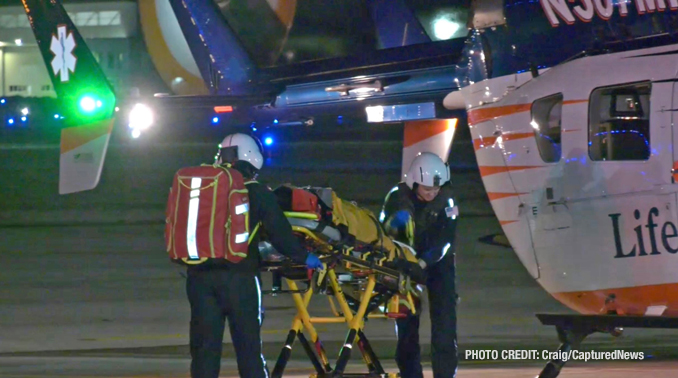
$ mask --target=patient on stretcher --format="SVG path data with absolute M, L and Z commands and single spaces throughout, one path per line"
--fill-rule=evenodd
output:
M 372 212 L 353 203 L 339 198 L 331 188 L 323 188 L 280 186 L 274 192 L 280 205 L 297 235 L 299 235 L 304 246 L 322 256 L 336 255 L 339 251 L 343 251 L 343 255 L 358 259 L 364 262 L 363 266 L 379 266 L 395 271 L 406 276 L 416 283 L 425 283 L 424 271 L 419 264 L 414 250 L 406 245 L 390 239 Z M 260 248 L 264 262 L 273 262 L 285 260 L 283 256 L 274 251 L 270 244 L 263 242 Z

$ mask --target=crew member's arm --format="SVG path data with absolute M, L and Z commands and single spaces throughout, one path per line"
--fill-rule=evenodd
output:
M 380 216 L 380 221 L 389 235 L 402 242 L 412 246 L 414 242 L 414 223 L 413 214 L 414 210 L 411 203 L 406 200 L 406 194 L 400 193 L 400 189 L 396 185 L 387 195 Z
M 398 191 L 398 187 L 396 186 L 386 195 L 380 216 L 379 221 L 386 226 L 390 221 L 394 215 L 399 209 Z
M 306 263 L 308 252 L 304 250 L 298 240 L 294 235 L 290 224 L 279 206 L 273 193 L 261 184 L 250 184 L 247 189 L 253 194 L 252 199 L 258 201 L 258 205 L 260 213 L 260 219 L 263 227 L 266 231 L 269 239 L 274 248 L 279 252 L 296 262 L 302 264 Z

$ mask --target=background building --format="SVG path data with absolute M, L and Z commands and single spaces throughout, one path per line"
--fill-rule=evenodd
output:
M 125 97 L 136 88 L 151 91 L 162 91 L 164 86 L 147 52 L 139 24 L 137 1 L 71 1 L 65 0 L 65 7 L 112 84 L 121 97 Z M 29 24 L 28 19 L 19 1 L 6 1 L 0 1 L 0 97 L 56 97 Z
M 21 1 L 17 0 L 0 0 L 0 134 L 13 139 L 25 137 L 31 139 L 37 138 L 58 139 L 59 122 L 56 95 Z M 74 23 L 78 28 L 117 93 L 118 102 L 122 104 L 132 97 L 170 91 L 157 71 L 146 44 L 140 21 L 140 1 L 98 1 L 64 0 L 64 5 Z M 17 133 L 18 129 L 33 130 L 40 129 L 46 131 L 38 134 Z M 2 129 L 11 132 L 7 135 Z M 148 4 L 156 3 L 152 0 Z

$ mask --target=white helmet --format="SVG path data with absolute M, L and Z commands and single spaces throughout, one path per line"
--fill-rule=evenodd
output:
M 262 148 L 260 144 L 255 138 L 245 134 L 240 133 L 237 133 L 226 136 L 219 146 L 219 150 L 215 159 L 217 163 L 228 162 L 232 162 L 237 159 L 238 160 L 246 161 L 253 165 L 257 170 L 261 169 L 263 162 Z
M 422 152 L 413 161 L 405 177 L 406 183 L 412 190 L 414 183 L 431 187 L 437 186 L 441 186 L 450 180 L 450 175 L 449 166 L 436 154 L 428 152 Z

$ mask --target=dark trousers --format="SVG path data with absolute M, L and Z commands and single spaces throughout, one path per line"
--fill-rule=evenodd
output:
M 433 378 L 453 378 L 456 374 L 458 361 L 457 352 L 456 309 L 457 297 L 455 287 L 455 277 L 454 254 L 449 254 L 441 261 L 429 269 L 427 283 L 430 316 L 432 329 L 431 334 L 431 354 Z M 419 329 L 421 308 L 417 310 L 417 314 L 403 319 L 397 319 L 396 323 L 398 340 L 396 352 L 396 360 L 402 378 L 423 378 L 419 337 Z
M 239 273 L 230 269 L 219 269 L 199 270 L 189 268 L 186 289 L 191 308 L 190 338 L 191 366 L 191 378 L 215 378 L 219 377 L 225 321 L 227 318 L 236 356 L 240 378 L 268 378 L 268 373 L 262 351 L 260 328 L 262 319 L 260 282 L 258 277 L 254 274 Z

